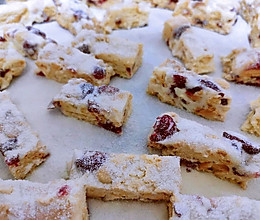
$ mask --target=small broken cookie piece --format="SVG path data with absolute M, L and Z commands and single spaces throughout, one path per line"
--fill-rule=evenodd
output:
M 114 87 L 105 85 L 99 86 L 94 86 L 83 79 L 71 79 L 67 84 L 63 86 L 59 94 L 54 97 L 52 101 L 53 108 L 58 108 L 61 112 L 67 116 L 73 117 L 82 120 L 86 121 L 118 134 L 122 134 L 122 127 L 126 122 L 132 111 L 132 94 L 126 91 L 119 90 L 119 89 Z
M 230 81 L 233 81 L 237 83 L 245 84 L 249 85 L 260 86 L 260 49 L 258 48 L 252 48 L 248 49 L 242 48 L 244 49 L 236 49 L 231 52 L 228 56 L 224 57 L 222 57 L 223 75 L 224 78 Z
M 113 67 L 114 72 L 121 77 L 128 78 L 132 78 L 134 74 L 139 68 L 142 64 L 143 46 L 141 43 L 132 42 L 122 38 L 114 37 L 102 34 L 98 34 L 91 30 L 84 30 L 78 34 L 72 43 L 72 46 L 78 49 L 82 52 L 88 54 L 92 54 L 98 59 L 102 59 L 106 63 Z
M 210 172 L 219 178 L 233 182 L 245 189 L 249 180 L 260 177 L 260 145 L 249 140 L 240 134 L 234 132 L 226 131 L 219 133 L 208 127 L 193 121 L 182 118 L 175 113 L 169 112 L 158 116 L 148 137 L 148 147 L 152 150 L 157 150 L 161 151 L 162 155 L 172 155 L 181 157 L 181 163 L 191 168 L 206 172 Z
M 244 123 L 241 128 L 241 130 L 257 136 L 260 136 L 260 96 L 258 99 L 252 102 L 251 103 L 251 111 L 247 117 L 246 121 Z
M 17 50 L 19 52 L 24 56 L 32 59 L 35 60 L 38 58 L 39 51 L 48 43 L 52 42 L 53 43 L 54 41 L 48 38 L 47 38 L 46 34 L 38 29 L 31 26 L 26 27 L 20 24 L 10 24 L 4 26 L 4 34 L 5 38 L 12 42 Z
M 75 150 L 73 158 L 68 169 L 70 179 L 82 178 L 87 190 L 87 196 L 91 198 L 100 198 L 105 200 L 128 199 L 146 201 L 161 201 L 159 200 L 169 201 L 172 196 L 173 199 L 175 195 L 179 193 L 181 183 L 180 162 L 179 158 L 171 156 L 164 157 L 155 155 L 145 155 L 121 154 L 107 153 L 96 151 L 89 151 Z
M 256 220 L 259 218 L 260 206 L 260 202 L 256 200 L 250 199 L 246 197 L 234 196 L 236 195 L 219 197 L 207 198 L 202 196 L 196 195 L 183 195 L 179 194 L 176 199 L 175 202 L 171 202 L 168 207 L 172 207 L 172 215 L 169 220 L 205 219 L 233 219 Z
M 38 166 L 45 161 L 49 157 L 49 153 L 46 149 L 46 147 L 42 145 L 37 135 L 31 130 L 30 126 L 22 114 L 17 108 L 11 101 L 8 93 L 5 91 L 0 93 L 0 105 L 1 109 L 0 114 L 0 153 L 4 156 L 5 162 L 9 169 L 12 175 L 17 179 L 23 179 Z
M 95 85 L 109 84 L 111 77 L 115 74 L 111 66 L 107 65 L 101 60 L 96 58 L 92 55 L 83 53 L 75 48 L 62 46 L 55 43 L 47 43 L 40 52 L 37 59 L 35 63 L 37 66 L 36 74 L 49 78 L 61 83 L 67 83 L 69 79 L 74 78 L 82 78 Z
M 10 84 L 14 76 L 15 77 L 21 75 L 26 66 L 26 62 L 24 58 L 14 49 L 12 44 L 10 42 L 9 43 L 5 37 L 0 37 L 0 90 L 6 89 Z
M 0 180 L 0 204 L 1 210 L 0 215 L 0 219 L 49 219 L 84 220 L 88 220 L 88 213 L 84 183 L 79 179 L 77 180 L 71 180 L 67 181 L 63 180 L 58 180 L 42 184 L 42 183 L 31 182 L 26 180 Z M 6 191 L 7 187 L 12 190 Z
M 179 58 L 184 64 L 186 68 L 200 74 L 212 72 L 215 70 L 214 55 L 205 42 L 207 42 L 204 35 L 202 35 L 196 28 L 192 27 L 188 19 L 181 15 L 179 16 L 173 17 L 168 20 L 164 23 L 163 38 L 173 55 L 175 57 Z
M 202 0 L 198 1 L 190 0 L 182 0 L 177 4 L 175 9 L 173 13 L 174 16 L 182 15 L 186 17 L 191 23 L 193 25 L 197 26 L 217 32 L 221 34 L 229 34 L 232 28 L 235 24 L 237 20 L 237 15 L 240 9 L 240 5 L 238 1 L 234 0 L 228 0 L 224 1 L 220 0 Z
M 168 59 L 158 67 L 155 68 L 147 89 L 147 93 L 157 96 L 161 101 L 172 105 L 208 119 L 211 120 L 215 120 L 224 121 L 226 113 L 230 109 L 231 101 L 231 96 L 228 91 L 219 83 L 214 78 L 207 76 L 202 76 L 195 73 L 191 71 L 186 70 L 181 63 L 174 59 L 170 60 Z M 227 82 L 223 82 L 224 87 L 228 87 Z

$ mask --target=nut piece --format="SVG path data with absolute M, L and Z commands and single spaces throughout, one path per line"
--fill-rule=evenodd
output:
M 112 183 L 112 179 L 109 173 L 109 172 L 104 169 L 102 169 L 97 173 L 97 177 L 100 182 L 106 184 L 110 184 Z

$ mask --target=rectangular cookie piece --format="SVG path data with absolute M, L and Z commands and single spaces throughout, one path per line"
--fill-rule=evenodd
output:
M 247 182 L 251 179 L 260 177 L 260 147 L 258 143 L 253 143 L 245 137 L 235 132 L 225 131 L 220 134 L 212 129 L 190 120 L 185 119 L 172 112 L 169 112 L 157 117 L 155 124 L 154 124 L 148 139 L 148 147 L 151 149 L 161 150 L 162 155 L 169 155 L 180 156 L 183 163 L 200 171 L 211 172 L 216 176 L 222 179 L 226 179 L 230 181 L 238 184 L 244 189 L 247 187 Z
M 128 78 L 132 78 L 132 77 L 142 64 L 143 46 L 141 43 L 132 42 L 122 38 L 114 37 L 102 34 L 98 34 L 91 30 L 82 30 L 76 37 L 72 43 L 72 46 L 78 49 L 83 53 L 92 54 L 98 59 L 102 59 L 106 63 L 113 67 L 114 72 L 121 77 Z
M 207 76 L 201 76 L 191 71 L 187 71 L 179 62 L 173 59 L 171 60 L 168 59 L 158 67 L 155 68 L 147 89 L 147 93 L 158 97 L 161 101 L 172 105 L 208 119 L 211 120 L 215 120 L 224 121 L 226 113 L 230 109 L 231 97 L 228 91 L 226 89 L 230 86 L 227 82 L 221 79 L 217 80 Z
M 47 37 L 46 34 L 38 29 L 31 26 L 26 26 L 26 27 L 20 24 L 11 24 L 9 25 L 4 26 L 4 35 L 7 40 L 13 42 L 14 45 L 17 51 L 21 53 L 23 56 L 28 57 L 31 59 L 36 60 L 38 57 L 39 50 L 43 48 L 46 44 L 50 42 L 55 42 Z
M 258 99 L 252 102 L 251 103 L 251 110 L 252 110 L 248 115 L 246 120 L 243 125 L 242 124 L 241 130 L 257 136 L 260 136 L 260 96 Z
M 245 48 L 241 49 L 236 49 L 231 52 L 228 56 L 224 57 L 221 58 L 222 62 L 223 70 L 223 77 L 228 80 L 231 81 L 238 83 L 257 86 L 260 86 L 260 49 L 258 48 L 252 48 L 248 49 Z
M 169 201 L 170 197 L 178 193 L 181 182 L 180 163 L 179 158 L 170 156 L 164 157 L 153 155 L 114 154 L 95 151 L 87 151 L 75 150 L 73 159 L 67 169 L 71 179 L 82 177 L 87 189 L 87 196 L 93 198 L 100 198 L 105 200 L 126 199 L 131 199 L 144 201 L 161 200 Z
M 6 38 L 0 36 L 0 90 L 6 89 L 10 84 L 14 76 L 15 77 L 21 75 L 26 66 L 26 62 L 24 58 L 13 48 L 12 44 L 8 42 Z
M 79 180 L 72 181 L 58 180 L 44 184 L 32 182 L 25 180 L 0 180 L 0 219 L 4 220 L 13 219 L 49 219 L 84 220 L 88 219 L 88 212 L 85 193 L 85 188 L 81 181 Z
M 82 120 L 86 121 L 104 128 L 105 129 L 122 135 L 122 126 L 126 122 L 132 111 L 132 94 L 126 91 L 122 91 L 117 88 L 110 86 L 103 85 L 98 87 L 94 86 L 83 79 L 71 79 L 67 84 L 63 86 L 59 94 L 54 97 L 51 103 L 53 104 L 48 109 L 59 108 L 61 112 L 67 116 L 73 117 Z
M 254 200 L 246 197 L 234 196 L 236 195 L 219 197 L 207 198 L 202 196 L 196 195 L 178 195 L 177 199 L 172 205 L 172 217 L 170 217 L 170 220 L 207 219 L 215 220 L 220 219 L 229 219 L 258 220 L 260 211 L 260 201 Z
M 45 45 L 38 55 L 38 58 L 35 63 L 38 68 L 36 71 L 36 74 L 49 78 L 61 83 L 67 83 L 69 79 L 74 78 L 82 78 L 95 85 L 109 84 L 111 77 L 115 74 L 111 66 L 109 66 L 99 59 L 96 59 L 93 55 L 85 54 L 81 52 L 75 48 L 62 46 L 54 43 L 50 43 Z
M 50 153 L 46 150 L 46 146 L 42 145 L 37 135 L 32 131 L 30 126 L 23 115 L 11 101 L 8 94 L 5 90 L 4 92 L 0 92 L 0 104 L 1 108 L 0 115 L 0 151 L 4 157 L 6 165 L 7 165 L 12 175 L 17 179 L 23 179 L 38 166 L 46 160 Z
M 217 32 L 221 34 L 230 34 L 232 27 L 236 23 L 237 19 L 237 15 L 240 9 L 240 3 L 236 0 L 202 0 L 198 1 L 190 0 L 180 0 L 176 6 L 173 15 L 175 16 L 182 15 L 186 17 L 191 23 L 193 25 L 197 26 Z
M 211 72 L 215 70 L 214 58 L 214 54 L 210 51 L 204 40 L 202 35 L 197 29 L 193 28 L 187 18 L 181 16 L 177 16 L 171 18 L 165 22 L 164 27 L 163 34 L 163 38 L 167 45 L 171 50 L 173 55 L 181 60 L 184 64 L 186 68 L 195 72 L 199 74 Z

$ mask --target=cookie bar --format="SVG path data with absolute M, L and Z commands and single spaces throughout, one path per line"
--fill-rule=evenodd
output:
M 151 149 L 161 150 L 162 155 L 169 155 L 180 156 L 183 163 L 188 166 L 196 169 L 200 171 L 211 172 L 216 176 L 222 179 L 226 179 L 230 181 L 238 184 L 244 189 L 247 187 L 247 182 L 251 179 L 260 177 L 260 148 L 259 144 L 253 143 L 245 137 L 237 133 L 233 132 L 225 131 L 220 134 L 212 129 L 190 120 L 185 119 L 172 112 L 169 112 L 157 117 L 155 124 L 154 124 L 148 139 L 148 146 Z
M 75 150 L 73 159 L 67 168 L 71 179 L 82 177 L 87 189 L 87 196 L 93 198 L 100 198 L 105 200 L 126 199 L 131 199 L 144 201 L 161 200 L 169 201 L 170 197 L 173 197 L 178 193 L 181 182 L 180 163 L 179 158 L 170 156 L 164 157 L 153 155 L 114 154 L 95 151 L 87 151 Z
M 131 113 L 132 109 L 132 96 L 129 92 L 120 90 L 117 88 L 110 86 L 103 85 L 98 87 L 94 86 L 83 79 L 71 79 L 67 84 L 63 86 L 59 94 L 53 98 L 52 103 L 48 109 L 59 108 L 61 112 L 67 116 L 73 117 L 82 120 L 86 121 L 104 128 L 104 129 L 120 134 L 122 133 L 122 126 L 127 120 Z
M 6 89 L 10 84 L 13 78 L 13 77 L 21 75 L 26 65 L 26 61 L 25 60 L 12 46 L 7 40 L 6 38 L 0 36 L 0 90 Z
M 166 21 L 164 25 L 163 38 L 166 43 L 171 50 L 173 55 L 181 60 L 184 64 L 186 68 L 195 72 L 199 74 L 204 73 L 213 72 L 215 69 L 214 58 L 214 54 L 212 53 L 204 42 L 203 37 L 199 31 L 191 26 L 190 22 L 185 17 L 181 16 L 176 16 Z
M 236 23 L 237 19 L 237 15 L 240 9 L 240 3 L 236 0 L 202 0 L 198 1 L 190 0 L 180 0 L 176 6 L 173 14 L 174 16 L 181 15 L 185 16 L 191 23 L 193 25 L 201 27 L 217 32 L 221 34 L 230 34 L 232 26 Z
M 23 179 L 38 166 L 46 160 L 49 155 L 49 153 L 39 140 L 38 136 L 31 130 L 30 126 L 22 114 L 17 108 L 11 101 L 8 93 L 5 91 L 0 93 L 0 104 L 1 108 L 0 115 L 0 151 L 5 158 L 5 162 L 9 169 L 12 175 L 17 179 Z
M 251 103 L 251 108 L 252 110 L 247 117 L 247 118 L 243 125 L 242 124 L 241 130 L 255 135 L 258 136 L 260 136 L 260 96 L 258 99 L 252 102 Z
M 0 219 L 4 220 L 11 219 L 46 219 L 87 220 L 88 218 L 88 212 L 85 193 L 85 188 L 80 180 L 71 181 L 60 180 L 49 182 L 45 184 L 32 182 L 24 180 L 0 180 Z
M 250 85 L 260 86 L 260 49 L 258 48 L 252 49 L 247 49 L 243 48 L 245 49 L 236 49 L 231 52 L 228 56 L 220 58 L 222 59 L 223 70 L 224 72 L 223 76 L 225 79 L 239 83 Z
M 187 71 L 178 61 L 168 59 L 158 67 L 155 68 L 147 89 L 147 93 L 157 96 L 161 101 L 175 106 L 211 120 L 215 120 L 224 121 L 226 113 L 230 109 L 231 97 L 229 93 L 226 89 L 230 85 L 225 81 L 220 79 L 219 82 L 208 76 L 201 76 L 191 71 Z
M 169 220 L 173 220 L 204 219 L 209 219 L 213 220 L 222 219 L 232 219 L 255 220 L 259 219 L 260 205 L 260 201 L 250 199 L 246 197 L 242 197 L 233 195 L 234 196 L 228 196 L 208 198 L 202 196 L 194 195 L 179 195 L 173 205 L 172 212 L 173 216 Z
M 102 59 L 106 63 L 113 67 L 114 72 L 118 75 L 125 78 L 131 78 L 138 69 L 142 64 L 143 46 L 142 44 L 126 40 L 126 39 L 114 37 L 102 34 L 98 34 L 91 30 L 84 30 L 78 34 L 72 43 L 72 46 L 79 49 L 82 53 L 92 54 L 98 59 Z
M 4 27 L 5 31 L 3 32 L 5 32 L 4 36 L 15 45 L 15 47 L 23 56 L 28 57 L 34 60 L 36 60 L 38 56 L 39 50 L 43 48 L 48 42 L 53 42 L 53 40 L 47 38 L 45 33 L 36 28 L 29 26 L 26 27 L 20 24 L 10 24 L 12 25 L 7 25 Z
M 35 63 L 37 66 L 36 74 L 49 78 L 61 83 L 66 83 L 69 79 L 74 78 L 83 78 L 94 85 L 98 85 L 109 84 L 111 76 L 115 74 L 111 66 L 109 66 L 102 61 L 103 60 L 96 59 L 93 55 L 85 54 L 76 49 L 71 47 L 67 47 L 53 43 L 47 43 L 40 52 L 37 59 Z

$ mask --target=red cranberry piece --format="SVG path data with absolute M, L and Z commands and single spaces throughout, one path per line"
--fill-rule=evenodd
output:
M 88 2 L 93 4 L 96 5 L 100 5 L 107 1 L 108 0 L 87 0 Z
M 115 133 L 117 134 L 121 134 L 122 132 L 122 126 L 118 127 L 117 127 L 112 123 L 111 122 L 103 123 L 99 122 L 101 123 L 98 123 L 99 126 L 105 129 Z
M 198 18 L 195 18 L 194 22 L 198 25 L 200 25 L 202 27 L 206 25 L 207 25 L 208 22 L 206 20 L 202 20 Z
M 92 151 L 94 152 L 89 152 L 88 154 L 84 154 L 82 158 L 78 159 L 76 159 L 75 164 L 78 169 L 83 172 L 84 172 L 88 171 L 93 172 L 99 169 L 106 160 L 107 159 L 107 155 L 108 154 L 97 151 Z
M 240 176 L 246 176 L 244 175 L 239 173 L 235 167 L 233 167 L 232 170 L 235 175 Z
M 111 86 L 105 85 L 103 85 L 98 88 L 98 93 L 100 94 L 104 93 L 108 95 L 114 95 L 120 91 L 118 88 Z
M 100 111 L 100 107 L 96 102 L 88 100 L 88 111 L 90 112 L 99 113 Z
M 199 80 L 201 83 L 203 85 L 214 90 L 218 92 L 220 92 L 220 90 L 217 85 L 212 82 L 208 80 L 204 80 L 203 79 Z
M 82 92 L 81 98 L 84 99 L 87 95 L 92 94 L 94 90 L 94 86 L 92 84 L 88 83 L 82 83 L 80 86 L 80 88 Z
M 36 75 L 40 76 L 45 77 L 45 74 L 41 71 L 36 73 L 38 74 Z
M 6 73 L 10 71 L 9 69 L 4 69 L 6 70 L 0 69 L 0 77 L 5 77 Z
M 38 29 L 31 26 L 27 26 L 27 28 L 26 26 L 27 30 L 35 34 L 40 36 L 45 39 L 46 39 L 46 34 Z
M 174 133 L 179 132 L 179 129 L 178 129 L 176 124 L 171 116 L 167 115 L 163 115 L 162 117 L 157 117 L 157 119 L 153 127 L 154 129 L 154 133 L 150 136 L 150 140 L 155 142 L 164 140 L 169 136 L 173 135 Z
M 260 53 L 258 53 L 258 58 L 257 62 L 251 65 L 246 69 L 248 70 L 259 70 L 260 68 Z
M 61 187 L 57 193 L 57 196 L 60 197 L 66 196 L 70 193 L 71 189 L 68 185 L 65 185 Z
M 228 105 L 228 100 L 226 99 L 221 99 L 221 105 Z
M 188 96 L 192 96 L 193 95 L 197 92 L 198 92 L 202 90 L 202 87 L 198 86 L 190 89 L 187 89 L 186 93 Z
M 26 53 L 30 56 L 33 56 L 37 51 L 37 44 L 32 44 L 26 40 L 23 44 L 23 48 L 24 48 Z
M 9 166 L 13 166 L 17 167 L 18 166 L 20 161 L 19 156 L 18 154 L 16 157 L 9 158 L 5 160 L 5 163 Z
M 0 145 L 0 152 L 4 155 L 5 152 L 11 150 L 16 149 L 18 147 L 17 142 L 17 138 L 11 138 L 9 139 L 4 143 Z
M 186 84 L 187 78 L 183 76 L 179 75 L 173 75 L 173 81 L 175 82 L 175 86 L 179 88 L 185 88 L 186 86 Z
M 188 25 L 184 25 L 174 30 L 173 31 L 173 38 L 175 39 L 179 39 L 184 32 L 191 27 Z
M 85 44 L 83 44 L 79 47 L 77 48 L 82 52 L 86 54 L 90 54 L 91 53 L 89 45 Z
M 179 0 L 171 0 L 168 2 L 173 3 L 178 3 Z
M 104 68 L 97 66 L 95 67 L 94 68 L 93 74 L 94 78 L 99 79 L 103 79 L 106 75 L 106 70 Z
M 3 42 L 7 41 L 4 37 L 0 36 L 0 42 Z

